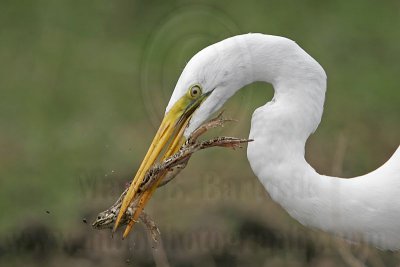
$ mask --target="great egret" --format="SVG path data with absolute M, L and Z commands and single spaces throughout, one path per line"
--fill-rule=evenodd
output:
M 237 91 L 246 85 L 256 81 L 272 83 L 275 93 L 273 99 L 255 111 L 252 117 L 250 136 L 255 141 L 248 145 L 247 155 L 252 169 L 274 201 L 278 202 L 290 215 L 304 225 L 315 228 L 353 240 L 362 240 L 383 249 L 396 250 L 400 249 L 400 146 L 386 163 L 376 170 L 365 175 L 349 179 L 320 175 L 307 163 L 304 156 L 306 140 L 316 129 L 321 120 L 326 88 L 326 75 L 320 64 L 309 55 L 293 41 L 283 37 L 260 34 L 246 34 L 229 38 L 201 50 L 188 62 L 177 83 L 166 110 L 164 119 L 125 197 L 114 230 L 142 181 L 144 174 L 158 158 L 166 157 L 177 151 L 186 137 L 212 114 L 216 111 Z M 140 201 L 140 207 L 136 211 L 136 219 L 156 187 L 147 191 Z M 133 220 L 125 231 L 124 236 L 128 234 L 133 224 Z

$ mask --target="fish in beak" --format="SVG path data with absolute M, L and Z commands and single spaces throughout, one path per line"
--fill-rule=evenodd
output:
M 122 217 L 135 197 L 146 173 L 153 164 L 169 157 L 176 153 L 185 141 L 184 135 L 183 135 L 193 113 L 209 95 L 211 91 L 207 93 L 203 94 L 200 85 L 194 85 L 189 88 L 187 93 L 178 100 L 166 114 L 162 121 L 160 126 L 130 186 L 127 193 L 124 198 L 114 226 L 113 231 L 117 229 Z M 123 236 L 124 239 L 129 233 L 144 207 L 161 181 L 165 177 L 166 172 L 159 176 L 157 180 L 147 191 L 143 192 L 137 206 L 131 221 L 125 230 Z

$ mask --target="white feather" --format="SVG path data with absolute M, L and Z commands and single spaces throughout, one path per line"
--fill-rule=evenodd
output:
M 326 88 L 326 75 L 322 67 L 293 41 L 282 37 L 259 34 L 246 34 L 227 39 L 203 49 L 191 59 L 183 71 L 174 91 L 166 111 L 185 93 L 192 84 L 198 83 L 202 85 L 204 92 L 214 90 L 209 97 L 194 114 L 185 134 L 189 134 L 225 103 L 234 93 L 245 85 L 257 81 L 264 81 L 273 85 L 275 92 L 273 100 L 255 111 L 252 118 L 250 137 L 256 141 L 249 144 L 247 153 L 252 169 L 273 199 L 277 202 L 293 217 L 304 225 L 316 228 L 354 240 L 363 240 L 383 249 L 398 250 L 400 246 L 400 147 L 388 162 L 375 171 L 362 176 L 349 179 L 320 175 L 305 161 L 304 154 L 306 140 L 316 129 L 321 120 Z

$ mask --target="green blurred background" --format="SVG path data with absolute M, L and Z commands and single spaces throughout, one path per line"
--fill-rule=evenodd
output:
M 112 238 L 110 232 L 93 230 L 90 225 L 97 213 L 111 205 L 135 172 L 155 132 L 178 77 L 186 62 L 201 48 L 233 35 L 251 32 L 259 32 L 289 37 L 297 42 L 323 66 L 328 74 L 328 87 L 325 112 L 319 129 L 308 141 L 307 158 L 319 173 L 349 177 L 363 174 L 378 167 L 387 160 L 399 144 L 400 90 L 400 1 L 390 1 L 217 1 L 68 1 L 64 0 L 12 1 L 1 0 L 0 8 L 0 266 L 165 266 L 167 256 L 170 266 L 363 266 L 399 266 L 400 253 L 381 252 L 366 245 L 353 246 L 318 231 L 306 229 L 292 219 L 266 194 L 248 165 L 245 150 L 233 151 L 215 149 L 197 153 L 182 174 L 174 182 L 158 191 L 147 208 L 158 224 L 163 238 L 164 249 L 152 250 L 141 225 L 137 226 L 129 239 L 121 242 L 119 233 Z M 238 123 L 210 133 L 247 137 L 252 111 L 272 98 L 273 91 L 270 85 L 256 83 L 239 92 L 225 107 L 227 116 L 239 119 Z

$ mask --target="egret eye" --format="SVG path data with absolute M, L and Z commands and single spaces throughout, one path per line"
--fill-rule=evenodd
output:
M 199 85 L 195 85 L 191 87 L 189 91 L 189 93 L 192 98 L 196 98 L 201 95 L 202 91 L 200 86 Z

